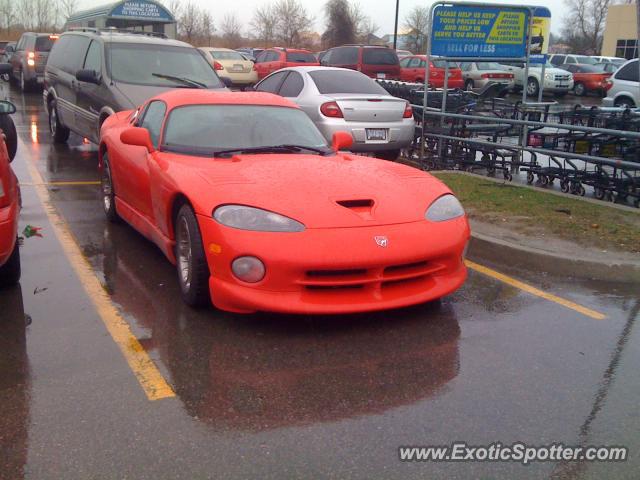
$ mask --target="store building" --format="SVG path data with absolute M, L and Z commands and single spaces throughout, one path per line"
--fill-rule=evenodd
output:
M 637 39 L 638 33 L 636 15 L 636 3 L 613 4 L 609 5 L 606 21 L 601 52 L 601 56 L 614 56 L 629 59 L 638 57 L 637 44 Z
M 91 9 L 77 12 L 70 16 L 65 25 L 65 29 L 82 27 L 89 28 L 107 28 L 112 27 L 120 29 L 133 29 L 164 34 L 170 38 L 176 38 L 176 20 L 169 10 L 161 4 L 152 0 L 124 0 L 108 4 Z

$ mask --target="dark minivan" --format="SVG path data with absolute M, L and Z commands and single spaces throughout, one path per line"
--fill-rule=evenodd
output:
M 15 50 L 11 55 L 8 60 L 12 67 L 11 78 L 17 82 L 22 91 L 27 91 L 34 87 L 43 83 L 45 65 L 46 65 L 49 53 L 58 37 L 58 35 L 46 33 L 42 33 L 24 32 L 16 44 Z
M 400 79 L 400 69 L 399 60 L 395 51 L 386 47 L 358 45 L 345 45 L 328 49 L 323 56 L 320 63 L 324 66 L 341 67 L 359 71 L 367 75 L 372 78 L 385 79 Z
M 197 49 L 186 43 L 168 39 L 157 34 L 129 31 L 83 29 L 62 34 L 52 50 L 45 71 L 43 99 L 49 118 L 49 126 L 55 143 L 65 143 L 71 131 L 98 144 L 101 125 L 108 116 L 116 112 L 136 108 L 150 98 L 171 88 L 193 88 L 222 89 L 226 88 L 212 67 Z

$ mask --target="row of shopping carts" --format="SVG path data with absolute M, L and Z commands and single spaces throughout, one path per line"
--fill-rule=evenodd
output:
M 381 80 L 380 85 L 393 95 L 408 100 L 413 106 L 417 124 L 415 140 L 405 153 L 406 157 L 426 169 L 455 169 L 480 172 L 490 176 L 500 175 L 507 180 L 522 172 L 528 183 L 546 187 L 558 183 L 561 191 L 584 196 L 588 190 L 598 199 L 631 203 L 637 207 L 640 203 L 640 112 L 628 109 L 560 105 L 555 102 L 529 103 L 506 101 L 499 85 L 491 84 L 479 93 L 451 89 L 446 96 L 440 91 L 428 91 L 426 104 L 427 108 L 423 110 L 425 94 L 423 85 Z

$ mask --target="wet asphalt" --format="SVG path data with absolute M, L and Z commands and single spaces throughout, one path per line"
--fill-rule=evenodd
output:
M 374 314 L 330 317 L 226 314 L 213 309 L 193 310 L 181 303 L 174 270 L 158 249 L 125 224 L 111 225 L 102 216 L 97 185 L 48 186 L 51 204 L 62 217 L 113 303 L 176 394 L 173 398 L 149 401 L 84 289 L 52 229 L 26 165 L 34 165 L 46 181 L 97 181 L 97 150 L 73 135 L 68 146 L 52 146 L 39 93 L 23 95 L 13 89 L 10 94 L 19 111 L 14 116 L 21 142 L 13 166 L 24 186 L 21 224 L 42 227 L 43 237 L 25 238 L 22 250 L 23 277 L 19 286 L 0 291 L 0 479 L 176 478 L 505 479 L 637 479 L 640 468 L 640 375 L 640 327 L 635 325 L 640 309 L 639 285 L 574 280 L 570 270 L 561 278 L 518 268 L 518 257 L 490 264 L 471 249 L 470 259 L 606 315 L 605 320 L 596 320 L 473 271 L 462 289 L 438 303 Z M 471 445 L 507 444 L 625 445 L 631 458 L 621 463 L 535 463 L 526 467 L 516 463 L 400 463 L 397 448 L 406 445 L 443 445 L 462 440 Z

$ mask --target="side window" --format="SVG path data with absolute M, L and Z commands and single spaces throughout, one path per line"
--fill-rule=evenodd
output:
M 415 57 L 410 61 L 409 66 L 411 68 L 419 68 L 421 59 L 419 57 Z
M 271 62 L 280 60 L 280 53 L 275 51 L 271 51 L 269 57 L 269 61 Z
M 410 57 L 404 57 L 400 62 L 400 66 L 403 68 L 407 68 L 409 63 L 411 59 Z
M 255 63 L 261 63 L 265 61 L 265 58 L 267 54 L 267 52 L 263 51 L 256 57 Z
M 283 72 L 278 72 L 267 77 L 262 81 L 256 85 L 256 91 L 260 91 L 265 92 L 274 93 L 278 92 L 280 86 L 285 77 L 289 72 L 285 71 Z
M 330 63 L 333 65 L 352 65 L 358 63 L 358 47 L 339 47 L 334 49 L 333 48 Z
M 290 73 L 283 83 L 279 91 L 279 94 L 284 97 L 297 97 L 301 92 L 304 86 L 304 81 L 302 77 L 299 73 L 295 72 L 290 72 Z
M 619 69 L 615 75 L 615 78 L 619 80 L 634 81 L 638 81 L 638 62 L 630 62 L 624 66 Z
M 102 69 L 102 57 L 101 46 L 99 42 L 93 40 L 90 45 L 85 59 L 83 68 L 101 73 Z
M 149 131 L 153 145 L 157 148 L 160 137 L 161 129 L 166 110 L 166 106 L 164 102 L 160 101 L 153 101 L 148 105 L 141 123 L 140 122 L 140 127 L 147 129 Z
M 565 63 L 570 64 L 576 64 L 577 62 L 575 58 L 575 57 L 568 56 L 565 61 Z
M 64 60 L 65 52 L 72 38 L 68 35 L 62 35 L 59 40 L 55 42 L 49 55 L 47 62 L 47 67 L 61 68 L 61 64 Z
M 562 64 L 564 60 L 564 56 L 560 55 L 554 55 L 549 62 L 556 66 L 560 65 Z
M 20 51 L 24 50 L 25 37 L 23 34 L 19 40 L 16 46 L 16 51 Z
M 64 52 L 63 56 L 60 60 L 60 69 L 74 76 L 76 71 L 80 69 L 82 62 L 86 55 L 90 40 L 86 37 L 77 35 L 69 35 L 69 43 Z

